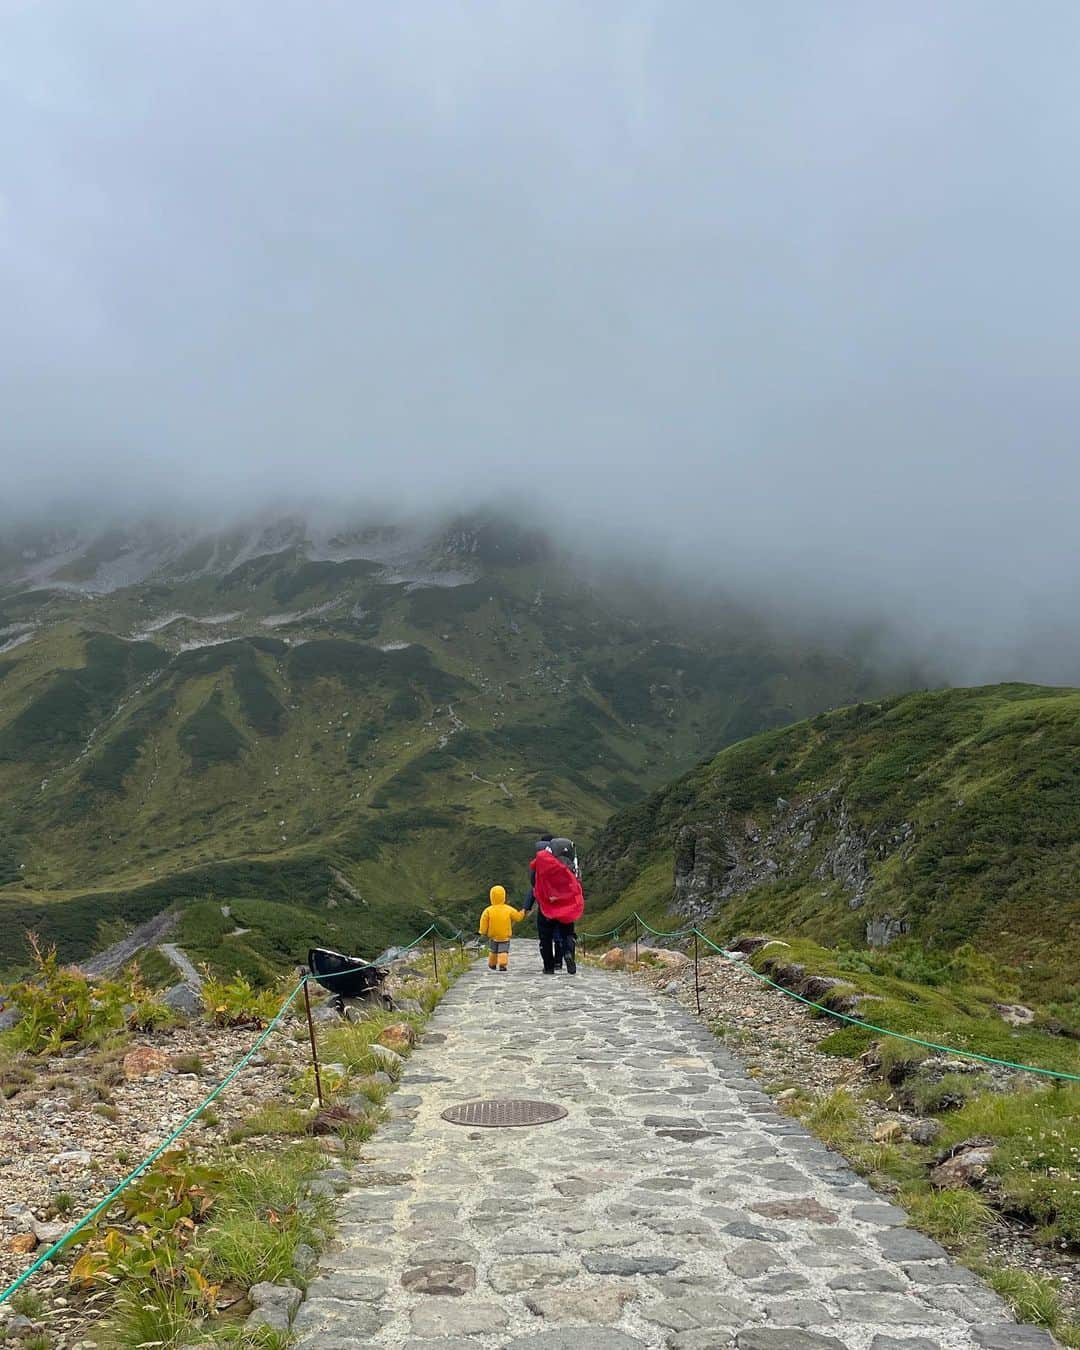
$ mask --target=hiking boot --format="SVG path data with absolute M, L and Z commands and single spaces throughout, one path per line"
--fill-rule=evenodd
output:
M 575 975 L 577 970 L 577 965 L 574 957 L 567 956 L 565 959 L 565 963 L 566 973 L 570 975 Z

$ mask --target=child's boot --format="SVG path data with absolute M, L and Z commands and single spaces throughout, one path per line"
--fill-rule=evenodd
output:
M 507 973 L 508 969 L 508 955 L 505 953 L 499 953 L 498 958 L 498 969 L 503 973 Z
M 488 967 L 491 971 L 497 969 L 497 959 L 495 953 L 489 953 L 488 962 Z

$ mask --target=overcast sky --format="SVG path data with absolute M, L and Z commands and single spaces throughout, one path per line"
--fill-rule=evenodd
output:
M 272 495 L 381 496 L 431 504 L 530 488 L 573 523 L 633 548 L 659 546 L 735 588 L 762 586 L 811 612 L 886 613 L 921 643 L 952 643 L 973 677 L 1018 673 L 1079 683 L 1080 453 L 1080 7 L 1075 0 L 574 0 L 228 0 L 0 0 L 0 453 L 7 504 L 34 511 L 61 492 L 123 508 L 151 497 L 248 508 Z

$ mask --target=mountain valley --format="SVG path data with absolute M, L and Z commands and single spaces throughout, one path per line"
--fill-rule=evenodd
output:
M 304 934 L 321 931 L 368 954 L 436 915 L 465 920 L 493 879 L 517 886 L 534 832 L 555 826 L 585 840 L 617 806 L 631 804 L 725 743 L 882 690 L 885 679 L 858 656 L 786 638 L 731 601 L 698 606 L 663 583 L 598 581 L 548 538 L 493 516 L 412 525 L 321 528 L 300 519 L 274 519 L 218 532 L 151 525 L 95 532 L 8 530 L 0 549 L 0 964 L 19 965 L 31 928 L 68 958 L 82 957 L 168 906 L 243 900 L 263 906 L 260 926 L 214 941 L 220 960 L 259 975 L 296 948 L 293 918 L 301 907 Z

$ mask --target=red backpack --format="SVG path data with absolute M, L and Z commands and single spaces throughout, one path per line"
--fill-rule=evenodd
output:
M 580 881 L 571 868 L 551 853 L 546 851 L 537 854 L 531 865 L 534 875 L 533 891 L 541 911 L 547 918 L 566 923 L 573 923 L 580 919 L 584 911 L 584 898 Z

